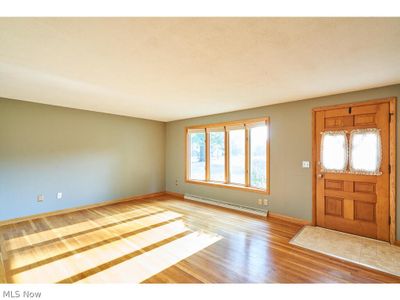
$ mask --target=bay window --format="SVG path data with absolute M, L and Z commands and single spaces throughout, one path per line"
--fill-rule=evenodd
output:
M 186 181 L 190 183 L 206 184 L 225 187 L 229 188 L 242 189 L 259 192 L 269 193 L 269 118 L 261 118 L 257 119 L 196 126 L 186 128 Z

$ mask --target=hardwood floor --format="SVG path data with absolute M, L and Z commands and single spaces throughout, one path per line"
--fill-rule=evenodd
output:
M 0 227 L 0 281 L 12 283 L 67 283 L 84 282 L 177 283 L 243 283 L 344 282 L 365 283 L 400 282 L 400 278 L 356 265 L 303 249 L 288 243 L 301 227 L 284 221 L 269 221 L 219 208 L 176 199 L 170 196 L 163 196 L 154 199 L 138 200 L 79 211 L 62 215 L 42 218 Z

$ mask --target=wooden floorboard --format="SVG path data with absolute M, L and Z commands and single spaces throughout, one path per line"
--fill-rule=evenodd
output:
M 80 283 L 84 282 L 183 283 L 311 283 L 315 282 L 330 283 L 365 283 L 400 282 L 400 278 L 350 263 L 289 244 L 290 239 L 300 230 L 301 226 L 279 220 L 269 221 L 224 209 L 178 199 L 170 195 L 151 199 L 137 200 L 25 221 L 0 227 L 0 282 L 15 283 Z

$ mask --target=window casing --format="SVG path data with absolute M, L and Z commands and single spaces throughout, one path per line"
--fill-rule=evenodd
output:
M 229 188 L 246 190 L 270 194 L 269 157 L 270 138 L 269 135 L 269 118 L 255 119 L 197 126 L 186 128 L 186 182 L 200 184 L 219 186 Z

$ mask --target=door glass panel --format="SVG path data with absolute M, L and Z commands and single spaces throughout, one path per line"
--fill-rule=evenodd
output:
M 350 171 L 356 173 L 364 174 L 377 175 L 381 173 L 379 171 L 381 162 L 381 141 L 379 129 L 373 128 L 371 129 L 361 129 L 353 130 L 350 135 Z
M 322 133 L 321 144 L 321 168 L 323 172 L 345 172 L 347 167 L 347 139 L 345 131 L 328 131 Z

